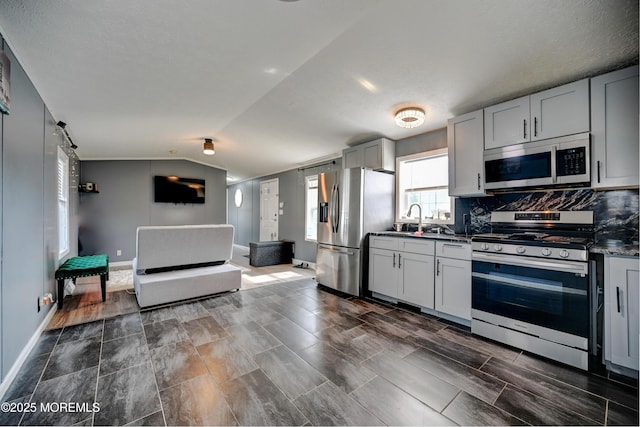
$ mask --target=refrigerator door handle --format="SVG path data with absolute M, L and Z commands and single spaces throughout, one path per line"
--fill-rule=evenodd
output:
M 331 231 L 333 234 L 333 191 L 337 188 L 334 184 L 331 188 L 331 193 L 329 193 L 329 221 L 331 224 Z
M 334 220 L 335 227 L 335 231 L 337 234 L 339 230 L 340 216 L 340 196 L 339 187 L 337 184 L 335 187 L 335 201 L 334 205 L 335 209 L 335 222 Z
M 335 183 L 332 187 L 331 191 L 330 200 L 330 214 L 331 228 L 333 233 L 336 233 L 335 220 L 335 202 L 336 186 Z

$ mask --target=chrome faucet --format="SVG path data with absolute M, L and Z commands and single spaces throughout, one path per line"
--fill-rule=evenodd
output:
M 411 216 L 411 212 L 413 207 L 416 206 L 418 207 L 419 213 L 418 229 L 418 233 L 421 233 L 422 231 L 422 212 L 421 205 L 416 203 L 412 204 L 411 204 L 408 210 L 407 215 L 409 217 Z

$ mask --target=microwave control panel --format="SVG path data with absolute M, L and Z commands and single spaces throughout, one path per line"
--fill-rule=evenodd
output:
M 565 176 L 585 174 L 587 169 L 586 160 L 586 147 L 578 147 L 574 148 L 558 150 L 556 153 L 556 172 L 558 176 Z

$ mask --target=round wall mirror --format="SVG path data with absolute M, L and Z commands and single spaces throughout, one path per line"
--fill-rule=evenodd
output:
M 242 204 L 243 200 L 243 196 L 242 191 L 239 187 L 235 191 L 234 196 L 234 200 L 235 206 L 239 208 Z

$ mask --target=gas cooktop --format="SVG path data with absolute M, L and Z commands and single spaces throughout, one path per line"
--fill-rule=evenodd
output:
M 524 232 L 520 233 L 493 233 L 477 234 L 472 237 L 472 241 L 494 243 L 516 244 L 534 246 L 561 247 L 580 249 L 586 249 L 590 247 L 592 243 L 591 239 L 583 237 L 568 236 L 560 235 L 555 235 L 547 233 L 539 233 Z
M 587 261 L 588 251 L 593 242 L 593 211 L 542 211 L 522 212 L 500 211 L 491 213 L 492 233 L 477 234 L 472 237 L 472 249 L 476 254 L 483 253 L 487 254 L 545 258 L 563 260 Z

